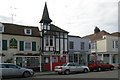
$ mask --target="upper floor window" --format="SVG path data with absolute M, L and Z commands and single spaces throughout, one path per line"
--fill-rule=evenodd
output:
M 31 42 L 25 42 L 25 50 L 31 50 Z
M 83 42 L 81 42 L 81 50 L 84 50 L 85 48 L 85 43 Z
M 36 51 L 36 42 L 35 41 L 31 42 L 19 41 L 19 50 L 21 51 L 28 50 L 31 51 L 29 50 Z
M 117 40 L 113 40 L 113 48 L 118 48 L 118 41 Z
M 0 27 L 0 32 L 4 32 L 4 27 Z
M 30 29 L 25 29 L 25 34 L 27 35 L 31 35 L 32 34 L 32 30 Z
M 46 46 L 53 46 L 54 40 L 53 41 L 53 36 L 46 36 Z
M 69 42 L 70 46 L 69 44 L 70 48 L 70 49 L 74 49 L 74 42 L 72 41 Z
M 97 47 L 96 43 L 91 43 L 91 49 L 97 49 Z
M 91 49 L 91 44 L 89 44 L 89 49 Z
M 0 23 L 0 32 L 4 32 L 4 25 Z

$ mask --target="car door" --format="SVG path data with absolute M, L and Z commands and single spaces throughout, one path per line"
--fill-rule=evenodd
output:
M 80 67 L 79 64 L 75 63 L 74 64 L 76 68 L 75 69 L 76 72 L 80 71 Z
M 84 67 L 83 66 L 85 65 L 79 65 L 79 71 L 84 71 Z
M 13 71 L 10 67 L 9 69 L 9 64 L 2 64 L 2 75 L 5 76 L 13 76 Z
M 13 64 L 10 64 L 9 67 L 9 69 L 13 70 L 12 71 L 12 75 L 14 76 L 18 75 L 16 76 L 21 75 L 22 75 L 22 73 L 19 67 Z
M 70 71 L 72 72 L 76 71 L 76 67 L 73 63 L 69 63 L 68 66 Z

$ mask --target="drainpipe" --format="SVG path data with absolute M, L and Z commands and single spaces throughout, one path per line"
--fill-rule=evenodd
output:
M 40 72 L 42 72 L 41 66 L 42 68 L 41 64 L 42 66 L 41 61 L 41 54 L 39 60 L 40 58 L 39 62 L 40 60 Z
M 52 63 L 52 55 L 50 55 L 50 71 L 52 71 L 52 66 L 53 68 Z

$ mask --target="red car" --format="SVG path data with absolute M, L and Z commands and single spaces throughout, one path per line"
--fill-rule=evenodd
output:
M 92 71 L 97 70 L 98 71 L 107 70 L 105 69 L 113 70 L 114 68 L 115 67 L 111 64 L 105 63 L 104 62 L 100 60 L 101 61 L 90 61 L 88 64 L 88 66 L 91 72 Z

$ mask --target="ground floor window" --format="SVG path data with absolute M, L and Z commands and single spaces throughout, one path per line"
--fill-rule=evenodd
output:
M 73 56 L 75 55 L 71 54 L 69 56 L 69 62 L 73 62 Z
M 16 64 L 22 67 L 39 67 L 40 66 L 39 61 L 39 57 L 16 57 Z
M 39 65 L 39 58 L 37 57 L 26 57 L 27 65 L 29 67 L 38 67 Z
M 52 62 L 58 62 L 58 56 L 52 56 Z
M 22 57 L 16 57 L 16 65 L 18 65 L 22 67 L 23 66 L 22 63 Z
M 112 57 L 112 63 L 117 63 L 118 62 L 118 58 L 117 54 L 114 54 Z
M 78 62 L 78 54 L 74 54 L 74 62 Z
M 104 54 L 103 56 L 104 60 L 103 58 L 104 62 L 109 63 L 109 54 Z
M 62 62 L 66 62 L 66 57 L 64 56 L 62 57 L 60 57 L 60 61 Z

